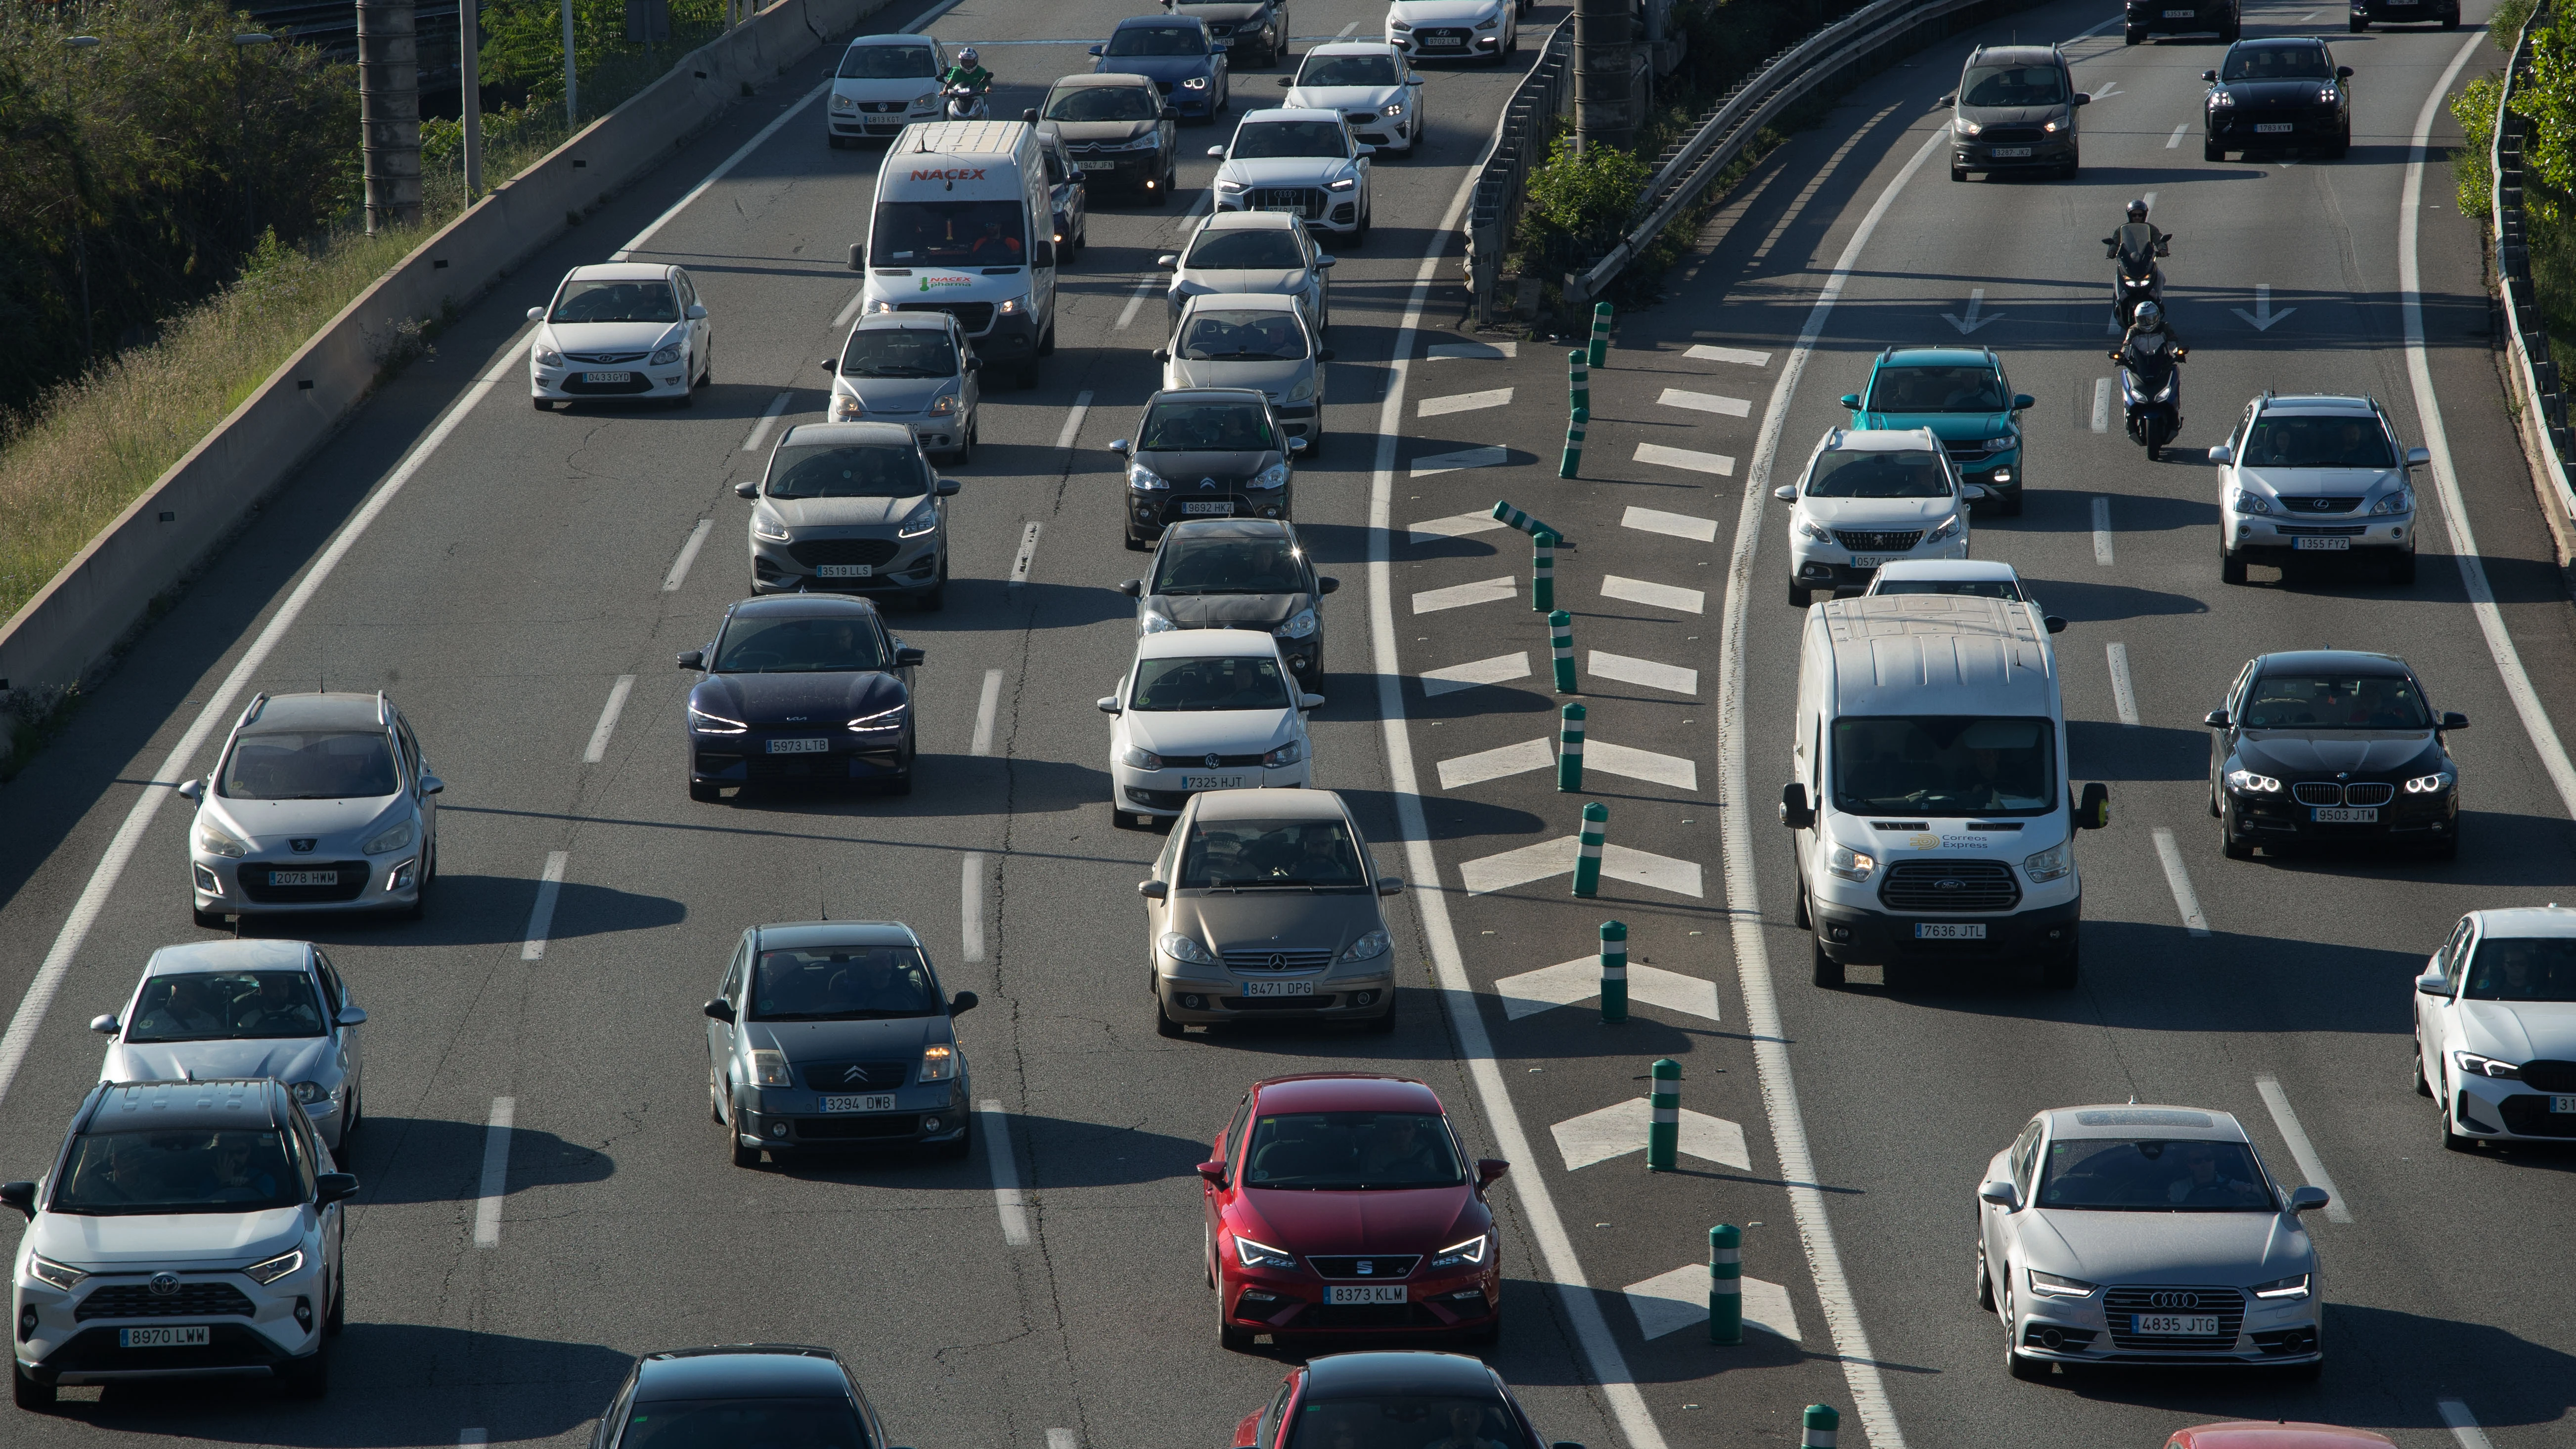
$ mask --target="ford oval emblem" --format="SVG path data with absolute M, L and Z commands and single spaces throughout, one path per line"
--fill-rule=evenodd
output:
M 1956 891 L 1964 888 L 1964 882 L 1956 878 L 1949 878 L 1945 877 L 1934 882 L 1935 889 L 1945 891 Z

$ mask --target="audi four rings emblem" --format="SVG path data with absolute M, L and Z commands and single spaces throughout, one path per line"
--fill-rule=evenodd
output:
M 2197 1309 L 2200 1305 L 2199 1295 L 2194 1292 L 2158 1292 L 2151 1295 L 2151 1306 L 2158 1309 L 2179 1310 Z
M 174 1273 L 162 1272 L 154 1274 L 148 1281 L 148 1289 L 154 1296 L 175 1296 L 180 1290 L 180 1281 Z

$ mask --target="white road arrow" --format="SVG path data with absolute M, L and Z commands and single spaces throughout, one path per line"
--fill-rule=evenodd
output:
M 2094 90 L 2091 94 L 2093 101 L 2098 102 L 2115 95 L 2121 94 L 2118 81 L 2112 81 L 2104 84 L 2101 88 Z
M 2293 314 L 2297 308 L 2285 308 L 2275 311 L 2271 305 L 2269 284 L 2257 284 L 2255 288 L 2255 310 L 2251 313 L 2241 308 L 2230 309 L 2259 332 L 2267 332 L 2270 327 Z
M 1982 327 L 2000 319 L 2000 312 L 1982 315 L 1984 288 L 1972 289 L 1964 319 L 1955 314 L 1942 314 L 1963 336 L 1972 334 Z

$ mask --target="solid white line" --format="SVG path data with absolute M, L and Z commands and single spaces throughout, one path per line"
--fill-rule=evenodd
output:
M 2091 418 L 2091 430 L 2099 435 L 2107 432 L 2111 399 L 2111 378 L 2096 379 Z
M 2329 1221 L 2348 1224 L 2355 1220 L 2341 1192 L 2325 1169 L 2313 1145 L 2277 1079 L 2268 1075 L 2257 1077 L 2256 1085 L 2276 1125 L 2309 1184 L 2324 1189 L 2330 1196 L 2325 1212 Z
M 976 756 L 988 756 L 991 752 L 994 739 L 1000 689 L 1003 677 L 1002 669 L 995 668 L 986 670 L 982 685 L 969 754 Z
M 1079 392 L 1068 414 L 1055 445 L 1059 449 L 1069 449 L 1074 446 L 1094 395 L 1089 389 Z
M 2106 646 L 2115 710 L 2123 725 L 2136 726 L 2141 723 L 2125 642 L 2111 642 Z
M 2154 845 L 2164 873 L 2188 935 L 2196 938 L 2209 936 L 2207 921 L 2188 875 L 2186 864 L 2172 830 L 2165 827 L 2155 827 L 2152 832 Z
M 740 450 L 747 452 L 757 451 L 777 419 L 785 412 L 793 395 L 789 392 L 782 391 L 775 396 L 772 402 L 751 429 Z
M 474 1240 L 478 1247 L 497 1247 L 499 1243 L 502 1204 L 507 1188 L 507 1168 L 515 1114 L 515 1098 L 505 1096 L 493 1098 L 488 1121 L 475 1219 Z
M 1020 588 L 1029 581 L 1033 564 L 1033 556 L 1042 532 L 1042 523 L 1030 520 L 1025 526 L 1022 541 L 1015 557 L 1008 583 L 1008 588 Z
M 866 291 L 863 285 L 836 317 L 833 324 L 835 330 L 847 327 L 853 322 L 866 298 Z
M 2165 144 L 2165 149 L 2175 149 L 2179 147 L 2180 143 L 2188 128 L 2187 123 L 2176 126 Z
M 1749 810 L 1722 811 L 1720 832 L 1726 901 L 1761 1091 L 1810 1268 L 1850 1393 L 1872 1449 L 1903 1449 L 1904 1439 L 1837 1246 L 1798 1097 L 1760 912 Z M 1718 684 L 1719 799 L 1741 803 L 1754 798 L 1747 786 L 1747 659 L 1755 560 L 1771 483 L 1794 392 L 1864 248 L 1904 188 L 1948 138 L 1945 130 L 1934 131 L 1875 199 L 1824 282 L 1766 406 L 1740 509 L 1724 598 Z
M 522 961 L 537 961 L 543 958 L 553 915 L 559 896 L 567 861 L 567 851 L 549 852 L 532 906 L 521 954 Z
M 2114 550 L 2108 498 L 2096 496 L 2091 502 L 2094 553 L 2098 565 L 2108 567 L 2114 565 Z
M 790 105 L 608 259 L 613 262 L 626 262 L 664 227 L 828 90 L 833 82 L 827 78 Z
M 673 563 L 662 584 L 662 591 L 675 592 L 680 588 L 711 530 L 712 518 L 698 521 Z
M 2437 1410 L 2462 1449 L 2492 1449 L 2491 1443 L 2464 1402 L 2457 1399 L 2444 1399 L 2437 1402 Z
M 2400 263 L 2401 309 L 2408 371 L 2454 553 L 2465 590 L 2501 679 L 2565 810 L 2576 816 L 2576 770 L 2534 689 L 2498 607 L 2476 543 L 2447 442 L 2447 432 L 2431 376 L 2426 349 L 2417 247 L 2424 166 L 2431 124 L 2453 81 L 2483 37 L 2474 35 L 2464 43 L 2425 102 L 2414 128 L 2400 211 Z
M 1115 325 L 1115 330 L 1124 330 L 1132 324 L 1144 301 L 1160 278 L 1149 276 L 1142 280 L 1122 311 Z
M 1058 1427 L 1047 1429 L 1047 1449 L 1078 1449 L 1078 1440 L 1075 1430 Z
M 962 857 L 961 886 L 961 958 L 968 963 L 981 963 L 986 955 L 984 916 L 984 856 L 982 852 L 968 850 Z
M 1008 1131 L 1008 1118 L 999 1100 L 985 1099 L 980 1102 L 978 1130 L 983 1137 L 1000 1222 L 1006 1246 L 1027 1246 L 1030 1241 L 1029 1223 Z
M 606 748 L 637 676 L 621 675 L 615 681 L 586 747 L 583 758 L 585 763 L 597 764 L 603 761 Z
M 1421 887 L 1408 893 L 1421 917 L 1446 1014 L 1501 1157 L 1523 1163 L 1539 1162 L 1513 1104 L 1457 941 L 1424 813 L 1402 694 L 1391 558 L 1393 485 L 1414 341 L 1442 253 L 1473 190 L 1472 174 L 1457 191 L 1422 257 L 1392 349 L 1389 386 L 1381 407 L 1370 501 L 1369 560 L 1371 638 L 1389 777 L 1409 871 Z M 1542 1173 L 1533 1171 L 1511 1181 L 1574 1336 L 1630 1449 L 1666 1449 L 1666 1440 L 1649 1409 L 1587 1278 Z

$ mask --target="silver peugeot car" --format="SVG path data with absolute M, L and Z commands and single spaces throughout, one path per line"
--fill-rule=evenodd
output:
M 2328 1193 L 2312 1185 L 2285 1190 L 2271 1177 L 2238 1121 L 2223 1111 L 2130 1104 L 2068 1107 L 2041 1112 L 1988 1164 L 1978 1195 L 1977 1302 L 2000 1317 L 2007 1334 L 2006 1365 L 2015 1378 L 2045 1377 L 2053 1364 L 2272 1365 L 2301 1378 L 2315 1376 L 2322 1363 L 2322 1312 L 2317 1257 L 2300 1215 L 2327 1205 Z
M 796 425 L 777 443 L 764 478 L 737 484 L 738 495 L 756 501 L 747 526 L 753 593 L 810 592 L 901 594 L 926 612 L 942 608 L 949 567 L 946 500 L 960 491 L 956 480 L 937 478 L 913 429 L 905 423 L 863 421 Z
M 365 1011 L 350 1002 L 341 976 L 323 951 L 309 942 L 237 939 L 166 946 L 155 951 L 124 1011 L 92 1019 L 91 1027 L 109 1038 L 99 1077 L 105 1083 L 267 1078 L 282 1083 L 335 1154 L 341 1152 L 359 1120 Z
M 325 693 L 272 695 L 262 692 L 239 717 L 210 776 L 181 783 L 177 792 L 197 806 L 190 834 L 193 913 L 199 926 L 220 927 L 228 916 L 380 909 L 418 919 L 437 871 L 437 799 L 445 784 L 430 770 L 410 724 L 383 694 Z

